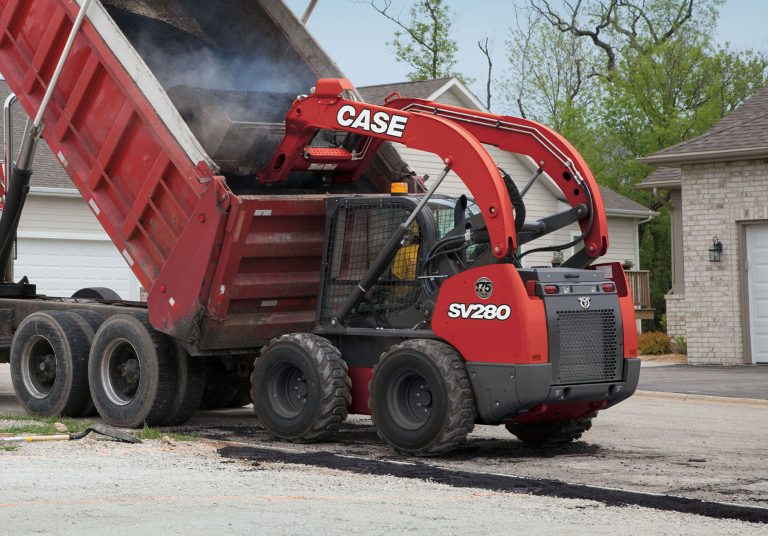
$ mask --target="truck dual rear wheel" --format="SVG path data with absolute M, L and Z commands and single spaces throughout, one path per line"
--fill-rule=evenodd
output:
M 255 361 L 251 384 L 251 394 L 255 412 L 261 423 L 270 433 L 282 439 L 300 442 L 316 441 L 339 429 L 348 414 L 351 384 L 346 363 L 342 360 L 339 350 L 322 337 L 303 333 L 284 335 L 265 346 L 260 355 Z
M 176 392 L 176 365 L 173 348 L 168 338 L 152 328 L 145 316 L 139 315 L 119 314 L 106 320 L 95 335 L 91 348 L 88 375 L 93 400 L 100 415 L 109 424 L 122 427 L 139 427 L 145 424 L 150 426 L 163 424 L 170 415 Z
M 380 437 L 400 453 L 418 456 L 436 455 L 451 450 L 461 443 L 473 429 L 476 418 L 476 407 L 470 380 L 463 360 L 453 348 L 442 342 L 431 340 L 411 340 L 395 346 L 382 356 L 378 364 L 374 367 L 369 389 L 370 397 L 369 401 L 373 422 Z
M 44 311 L 32 314 L 22 321 L 14 336 L 11 351 L 11 368 L 12 380 L 17 397 L 28 411 L 43 416 L 65 416 L 80 417 L 87 413 L 90 407 L 90 399 L 88 387 L 88 357 L 89 339 L 80 324 L 79 319 L 72 314 L 59 311 Z
M 163 423 L 167 426 L 177 426 L 183 424 L 190 419 L 199 408 L 205 391 L 207 371 L 205 362 L 200 358 L 193 357 L 178 344 L 174 353 L 176 369 L 176 386 L 174 399 L 168 414 Z
M 526 443 L 536 445 L 569 443 L 580 438 L 582 434 L 591 428 L 594 415 L 589 415 L 578 419 L 574 419 L 557 421 L 547 421 L 517 424 L 507 424 L 506 428 L 520 440 Z

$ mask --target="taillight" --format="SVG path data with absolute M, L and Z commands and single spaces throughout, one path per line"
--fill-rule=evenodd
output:
M 605 292 L 614 292 L 615 290 L 615 285 L 612 283 L 603 283 L 602 286 L 602 291 Z
M 547 285 L 543 286 L 545 294 L 549 294 L 549 295 L 558 293 L 558 287 L 555 285 Z

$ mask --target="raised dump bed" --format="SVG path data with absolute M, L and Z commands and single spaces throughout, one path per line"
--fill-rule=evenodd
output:
M 238 192 L 259 192 L 254 176 L 283 137 L 282 118 L 296 95 L 307 93 L 317 79 L 341 74 L 286 6 L 275 0 L 244 0 L 215 3 L 204 0 L 97 0 L 92 2 L 44 116 L 44 137 L 97 218 L 149 294 L 150 319 L 155 327 L 205 350 L 258 346 L 268 338 L 288 331 L 309 329 L 312 325 L 319 279 L 324 214 L 322 196 L 305 194 L 324 191 L 320 179 L 300 177 L 303 195 L 239 197 Z M 0 70 L 26 111 L 34 116 L 40 105 L 83 0 L 0 0 Z M 403 165 L 397 158 L 377 159 L 371 170 L 401 169 Z M 378 177 L 373 174 L 360 184 L 374 192 Z M 289 180 L 282 193 L 292 193 Z

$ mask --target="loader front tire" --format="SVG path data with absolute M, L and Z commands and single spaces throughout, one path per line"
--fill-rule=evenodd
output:
M 418 339 L 404 342 L 391 348 L 389 352 L 383 354 L 374 369 L 369 388 L 370 397 L 369 402 L 373 422 L 380 437 L 399 453 L 416 456 L 433 456 L 450 451 L 461 443 L 473 429 L 477 414 L 473 391 L 464 361 L 454 349 L 445 343 L 432 340 Z
M 88 375 L 93 401 L 101 417 L 110 425 L 129 428 L 145 425 L 153 426 L 163 424 L 170 415 L 176 392 L 176 367 L 173 348 L 168 337 L 153 329 L 144 314 L 120 314 L 111 317 L 102 324 L 95 336 L 91 348 Z
M 351 398 L 351 384 L 346 363 L 342 359 L 339 350 L 324 338 L 311 334 L 302 333 L 285 335 L 271 341 L 255 360 L 251 383 L 251 395 L 255 413 L 265 429 L 278 438 L 298 442 L 310 442 L 323 439 L 338 429 L 346 419 Z
M 579 439 L 583 433 L 587 431 L 591 428 L 594 415 L 588 415 L 577 419 L 573 419 L 556 421 L 547 421 L 516 424 L 507 424 L 506 428 L 521 441 L 525 443 L 534 445 L 561 444 L 569 443 Z

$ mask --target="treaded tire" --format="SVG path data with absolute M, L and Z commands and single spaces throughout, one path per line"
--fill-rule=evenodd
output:
M 65 312 L 71 315 L 75 319 L 86 334 L 88 339 L 88 350 L 90 353 L 90 346 L 96 333 L 103 323 L 104 319 L 101 315 L 93 311 L 86 309 L 76 309 Z M 88 408 L 82 413 L 82 417 L 98 416 L 98 414 L 89 391 L 89 401 Z
M 13 338 L 11 352 L 11 372 L 13 384 L 17 397 L 28 411 L 43 416 L 62 416 L 80 417 L 88 410 L 90 403 L 88 384 L 88 357 L 89 339 L 78 321 L 70 314 L 59 311 L 44 311 L 32 314 L 22 321 Z
M 297 442 L 310 442 L 322 439 L 338 429 L 348 416 L 348 408 L 351 402 L 351 381 L 348 375 L 348 369 L 338 349 L 325 339 L 316 335 L 302 333 L 284 335 L 272 341 L 262 349 L 261 354 L 255 359 L 251 382 L 251 395 L 255 412 L 261 423 L 269 432 L 281 439 Z
M 547 421 L 517 424 L 507 424 L 506 428 L 520 440 L 526 443 L 535 445 L 556 444 L 560 444 L 569 443 L 580 438 L 582 434 L 590 429 L 592 425 L 592 421 L 595 415 L 590 415 L 577 419 L 558 421 Z
M 375 367 L 369 386 L 369 406 L 371 410 L 373 423 L 380 438 L 401 454 L 417 456 L 431 456 L 447 452 L 462 443 L 473 429 L 477 414 L 473 390 L 463 359 L 451 346 L 438 341 L 423 339 L 407 341 L 392 347 L 389 352 L 384 353 Z M 417 405 L 425 401 L 427 407 Z
M 175 353 L 176 373 L 177 380 L 175 397 L 167 418 L 163 424 L 167 426 L 178 426 L 189 420 L 199 408 L 205 391 L 207 374 L 206 365 L 203 359 L 190 356 L 180 345 L 176 345 Z
M 106 320 L 95 335 L 91 348 L 88 374 L 92 397 L 100 416 L 110 425 L 121 427 L 139 427 L 145 424 L 152 426 L 162 424 L 169 416 L 173 404 L 176 387 L 176 365 L 172 346 L 168 337 L 152 328 L 144 313 L 115 315 Z M 134 371 L 133 375 L 124 375 L 129 364 Z M 139 372 L 138 380 L 135 374 L 137 368 Z
M 105 287 L 88 287 L 76 291 L 72 296 L 73 299 L 87 299 L 96 300 L 117 301 L 121 301 L 122 299 L 116 291 Z
M 232 400 L 226 407 L 232 409 L 244 407 L 252 404 L 250 389 L 250 385 L 245 385 L 247 386 L 240 387 L 236 395 Z

